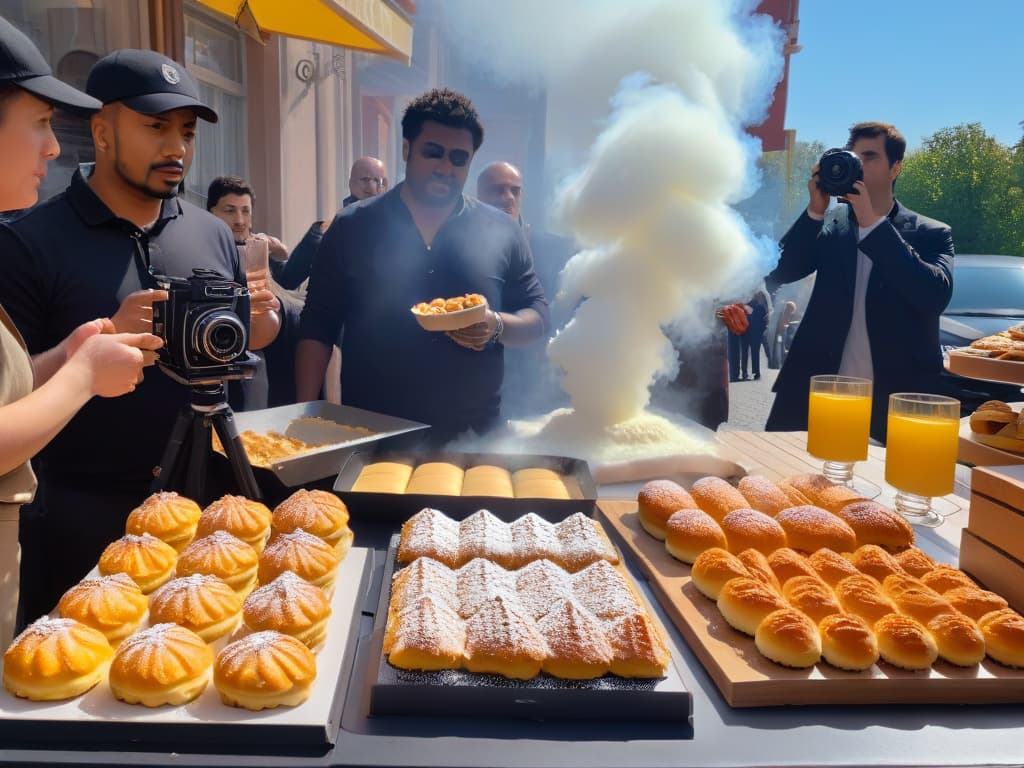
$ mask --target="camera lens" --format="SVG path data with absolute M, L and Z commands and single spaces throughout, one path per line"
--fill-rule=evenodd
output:
M 834 148 L 825 152 L 819 161 L 818 186 L 823 191 L 836 196 L 849 194 L 854 188 L 854 182 L 863 179 L 863 166 L 858 156 L 851 151 L 838 148 Z
M 211 360 L 221 363 L 232 362 L 245 351 L 247 344 L 247 335 L 245 327 L 237 315 L 231 312 L 220 310 L 213 310 L 204 315 L 195 325 L 193 345 L 196 350 Z

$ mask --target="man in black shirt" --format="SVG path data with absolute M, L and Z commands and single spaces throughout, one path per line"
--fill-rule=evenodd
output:
M 343 210 L 325 235 L 314 266 L 300 328 L 296 368 L 298 400 L 316 399 L 334 341 L 343 327 L 342 402 L 431 424 L 431 442 L 442 443 L 469 429 L 483 433 L 497 422 L 503 373 L 503 345 L 524 345 L 543 337 L 548 321 L 547 301 L 535 273 L 529 246 L 521 228 L 507 215 L 462 194 L 472 157 L 482 142 L 483 131 L 474 108 L 464 96 L 445 89 L 432 91 L 411 102 L 403 117 L 403 158 L 406 162 L 406 180 L 387 193 Z M 484 322 L 450 333 L 430 333 L 420 327 L 409 309 L 418 302 L 469 292 L 484 294 L 489 305 Z

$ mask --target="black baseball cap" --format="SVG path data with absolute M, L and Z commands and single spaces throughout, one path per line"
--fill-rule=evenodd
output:
M 20 87 L 51 104 L 79 112 L 94 112 L 102 106 L 100 102 L 52 76 L 52 70 L 40 52 L 27 36 L 4 18 L 0 17 L 0 84 L 12 84 Z
M 118 102 L 141 114 L 154 115 L 180 108 L 191 108 L 201 118 L 212 123 L 218 122 L 217 113 L 199 99 L 198 86 L 184 67 L 171 59 L 154 51 L 133 49 L 122 49 L 105 56 L 94 65 L 87 79 L 86 92 L 106 104 Z

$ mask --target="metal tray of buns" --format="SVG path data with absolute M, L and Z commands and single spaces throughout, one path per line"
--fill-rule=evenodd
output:
M 370 690 L 370 713 L 375 716 L 400 715 L 483 718 L 488 717 L 542 720 L 633 720 L 673 722 L 689 728 L 692 718 L 692 698 L 675 665 L 680 653 L 672 646 L 673 640 L 661 626 L 672 657 L 663 679 L 630 679 L 609 675 L 591 680 L 565 680 L 542 674 L 531 680 L 513 680 L 498 675 L 473 673 L 462 670 L 423 672 L 404 670 L 391 666 L 383 654 L 383 637 L 387 621 L 392 577 L 398 569 L 397 554 L 399 538 L 397 534 L 391 540 L 371 636 L 370 669 L 377 671 Z M 662 624 L 648 604 L 648 613 L 657 624 Z
M 371 446 L 352 452 L 337 477 L 333 487 L 338 496 L 343 499 L 353 516 L 371 515 L 375 520 L 401 522 L 425 507 L 441 508 L 451 518 L 462 519 L 484 507 L 501 519 L 509 522 L 531 511 L 550 521 L 557 522 L 577 512 L 592 515 L 596 504 L 597 489 L 586 461 L 577 458 L 538 454 L 476 453 L 450 452 L 395 452 L 382 447 Z M 459 496 L 395 493 L 374 493 L 354 491 L 353 486 L 363 468 L 369 464 L 383 461 L 406 462 L 415 467 L 428 462 L 446 462 L 464 468 L 482 465 L 492 465 L 507 468 L 510 472 L 531 467 L 550 469 L 575 481 L 580 497 L 567 499 L 538 499 L 483 496 Z

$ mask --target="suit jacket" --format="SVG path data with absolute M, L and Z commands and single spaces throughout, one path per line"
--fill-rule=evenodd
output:
M 940 393 L 941 354 L 938 333 L 940 316 L 952 292 L 953 241 L 950 226 L 916 213 L 896 202 L 888 217 L 858 244 L 858 224 L 847 205 L 828 212 L 823 222 L 813 220 L 804 212 L 782 239 L 779 265 L 766 279 L 770 289 L 817 273 L 811 296 L 791 349 L 775 383 L 776 398 L 765 429 L 772 430 L 804 430 L 807 424 L 809 380 L 813 374 L 837 374 L 852 318 L 858 246 L 873 264 L 865 296 L 866 321 L 873 366 L 872 436 L 884 442 L 889 394 L 902 391 Z

